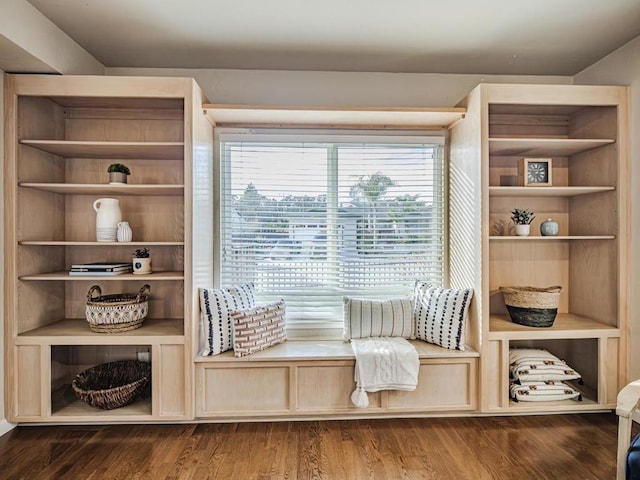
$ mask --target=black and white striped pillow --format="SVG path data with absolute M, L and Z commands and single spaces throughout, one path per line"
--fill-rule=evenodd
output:
M 253 283 L 249 283 L 220 289 L 200 289 L 200 307 L 204 325 L 204 348 L 200 355 L 215 355 L 233 349 L 233 324 L 230 314 L 234 311 L 246 310 L 255 307 L 255 287 Z
M 425 282 L 418 281 L 415 285 L 415 293 L 414 316 L 416 323 L 416 338 L 453 350 L 465 350 L 465 333 L 468 311 L 473 294 L 473 289 L 449 289 L 441 288 Z

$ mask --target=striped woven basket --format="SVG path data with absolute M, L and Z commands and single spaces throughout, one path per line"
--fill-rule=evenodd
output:
M 87 295 L 86 318 L 92 331 L 102 333 L 117 333 L 129 331 L 140 327 L 148 313 L 148 301 L 150 286 L 146 284 L 140 288 L 139 293 L 127 294 L 127 293 L 103 295 L 99 286 L 95 285 L 91 287 Z
M 553 286 L 545 288 L 532 287 L 528 286 L 512 286 L 510 287 L 500 287 L 500 291 L 504 294 L 504 301 L 510 316 L 513 322 L 521 325 L 533 327 L 551 327 L 556 319 L 559 302 L 562 286 Z

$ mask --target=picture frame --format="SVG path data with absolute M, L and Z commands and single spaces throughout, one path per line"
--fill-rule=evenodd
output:
M 552 158 L 524 158 L 519 162 L 518 169 L 518 177 L 520 185 L 530 187 L 543 186 L 545 187 L 552 186 Z

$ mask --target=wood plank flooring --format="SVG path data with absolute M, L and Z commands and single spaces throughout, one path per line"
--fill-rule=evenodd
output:
M 545 416 L 467 418 L 397 419 L 222 424 L 20 427 L 0 438 L 0 478 L 4 480 L 81 479 L 242 479 L 270 480 L 275 479 L 456 479 L 520 480 L 527 479 L 615 479 L 617 418 L 613 413 Z

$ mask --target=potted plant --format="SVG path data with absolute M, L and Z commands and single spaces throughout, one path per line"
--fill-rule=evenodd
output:
M 141 249 L 136 249 L 133 255 L 133 274 L 148 274 L 152 273 L 150 253 L 148 248 Z
M 528 236 L 530 233 L 530 225 L 535 218 L 535 217 L 532 211 L 527 209 L 521 209 L 515 208 L 511 213 L 511 219 L 515 225 L 515 231 L 516 235 L 521 236 Z
M 130 175 L 130 170 L 125 164 L 115 163 L 108 166 L 107 172 L 109 173 L 109 184 L 127 184 L 127 176 Z

